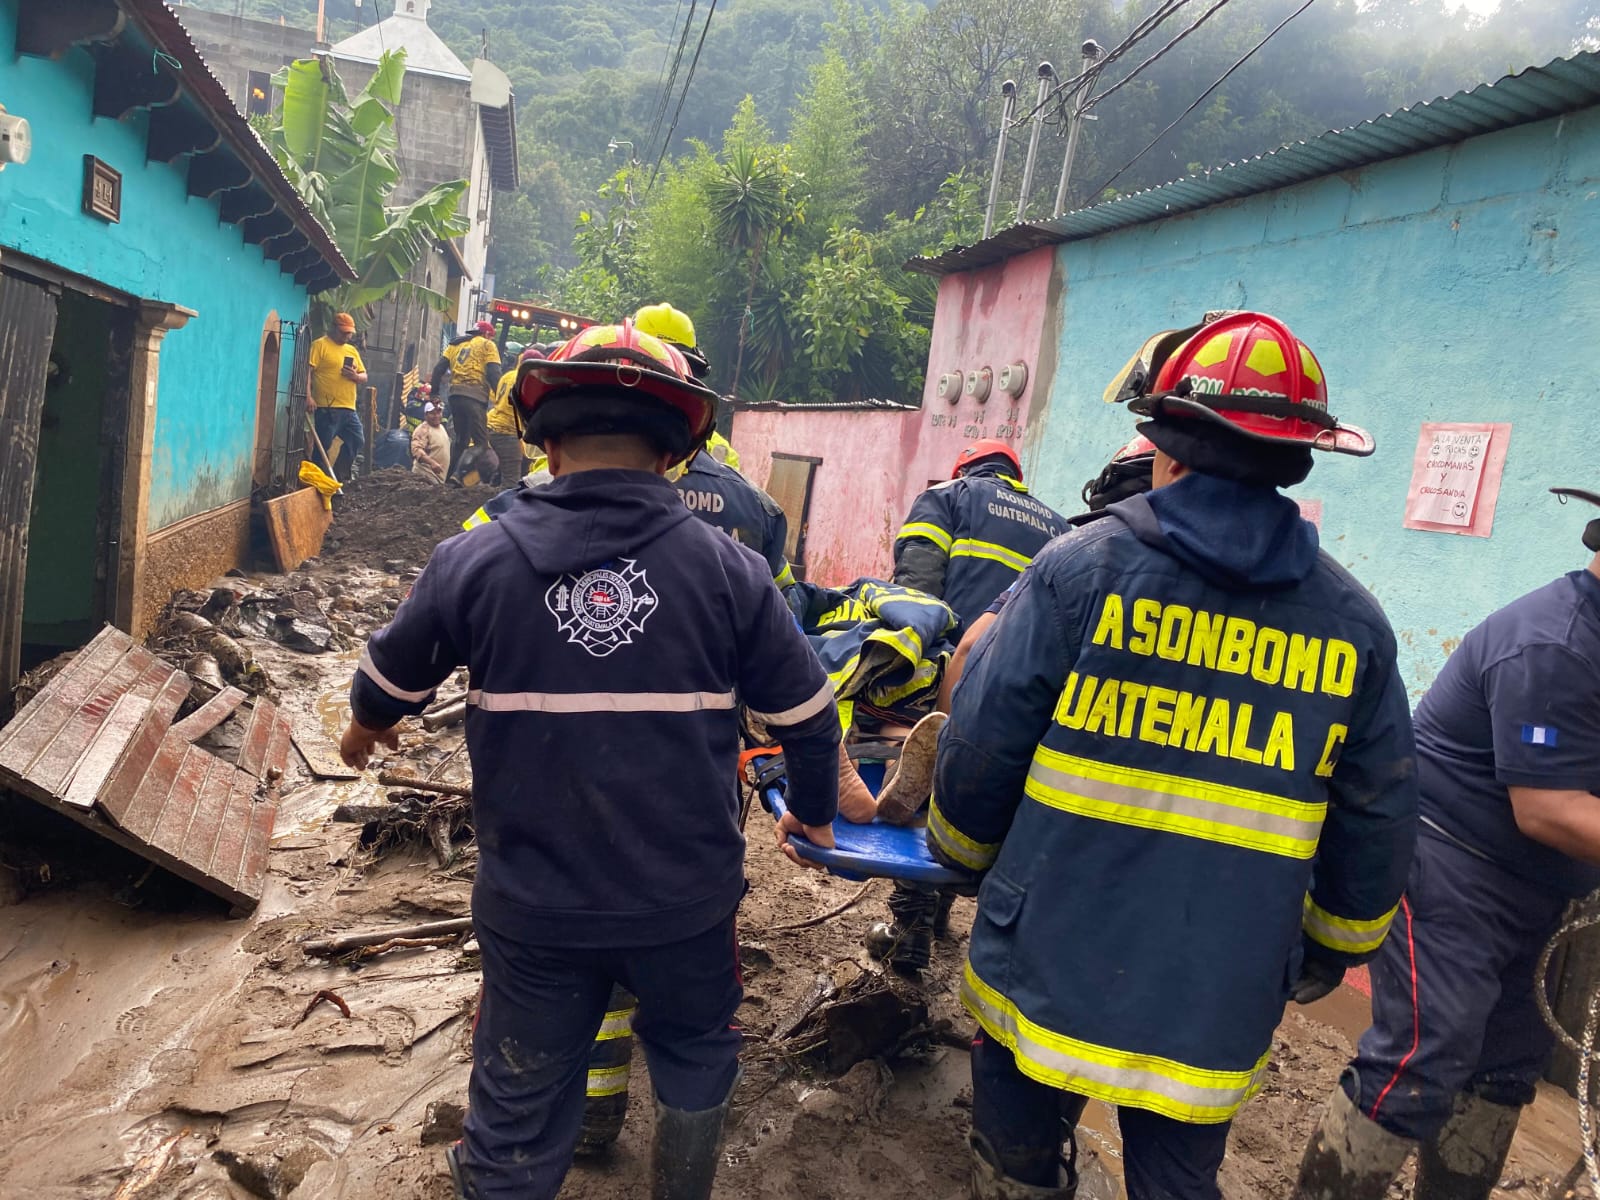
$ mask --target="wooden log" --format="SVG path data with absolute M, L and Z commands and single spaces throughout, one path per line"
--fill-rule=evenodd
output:
M 398 938 L 433 938 L 466 933 L 472 929 L 472 918 L 465 917 L 359 933 L 307 940 L 302 947 L 307 956 L 331 956 L 366 947 L 380 945 Z
M 467 707 L 465 699 L 439 709 L 423 714 L 422 721 L 424 728 L 430 731 L 463 723 Z
M 379 783 L 383 785 L 470 799 L 473 793 L 470 785 L 455 784 L 427 779 L 404 772 L 394 771 L 382 771 L 378 777 Z

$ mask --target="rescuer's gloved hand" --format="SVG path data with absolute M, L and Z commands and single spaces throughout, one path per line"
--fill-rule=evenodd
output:
M 1345 973 L 1345 968 L 1308 955 L 1303 962 L 1299 976 L 1291 987 L 1291 997 L 1296 1004 L 1309 1004 L 1326 996 L 1339 986 Z

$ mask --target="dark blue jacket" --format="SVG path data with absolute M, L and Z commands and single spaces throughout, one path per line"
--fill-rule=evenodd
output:
M 945 862 L 985 872 L 962 995 L 987 1031 L 1015 1051 L 1026 1073 L 1066 1089 L 1199 1124 L 1228 1120 L 1263 1081 L 1273 1032 L 1306 953 L 1345 966 L 1372 956 L 1386 933 L 1405 882 L 1416 829 L 1415 754 L 1409 710 L 1389 623 L 1372 597 L 1317 547 L 1316 533 L 1290 500 L 1274 492 L 1192 474 L 1165 488 L 1111 506 L 1112 515 L 1057 540 L 1038 556 L 968 663 L 939 744 L 928 842 Z
M 474 779 L 474 823 L 480 850 L 473 916 L 505 935 L 538 944 L 590 947 L 654 944 L 691 937 L 730 915 L 743 893 L 743 842 L 738 826 L 738 704 L 746 704 L 780 733 L 788 760 L 793 811 L 807 824 L 828 824 L 836 813 L 838 721 L 830 683 L 758 556 L 693 518 L 669 483 L 648 473 L 604 470 L 579 473 L 521 493 L 498 521 L 440 544 L 390 625 L 372 636 L 351 689 L 352 714 L 364 726 L 383 729 L 427 706 L 435 687 L 461 664 L 470 670 L 466 732 Z
M 959 624 L 954 639 L 1002 592 L 1015 582 L 1018 575 L 1050 540 L 1069 529 L 1068 520 L 1028 494 L 1022 482 L 1002 475 L 999 467 L 981 464 L 974 472 L 928 489 L 915 501 L 896 540 L 894 582 L 941 598 L 955 611 Z

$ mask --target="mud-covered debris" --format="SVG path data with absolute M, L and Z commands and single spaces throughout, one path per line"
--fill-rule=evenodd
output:
M 213 1151 L 213 1159 L 223 1166 L 232 1182 L 262 1200 L 287 1200 L 301 1184 L 314 1166 L 331 1158 L 327 1151 L 309 1141 L 297 1141 L 267 1154 L 238 1154 L 226 1149 Z
M 425 1110 L 420 1139 L 421 1146 L 428 1146 L 452 1143 L 462 1136 L 466 1110 L 462 1105 L 442 1100 L 436 1100 L 429 1103 Z
M 826 1036 L 825 1059 L 828 1071 L 841 1072 L 867 1059 L 889 1054 L 902 1046 L 908 1034 L 926 1025 L 928 1012 L 925 1002 L 908 988 L 889 976 L 864 974 L 855 983 L 843 990 L 841 996 L 824 1007 L 820 1014 Z

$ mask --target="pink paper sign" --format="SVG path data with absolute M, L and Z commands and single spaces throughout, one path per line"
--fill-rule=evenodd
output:
M 1482 537 L 1490 536 L 1511 430 L 1510 423 L 1425 423 L 1420 429 L 1406 505 L 1404 527 L 1422 530 Z

